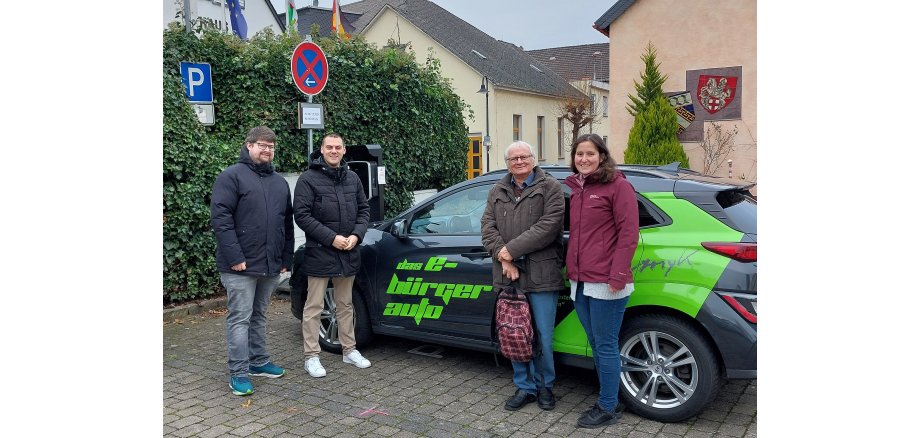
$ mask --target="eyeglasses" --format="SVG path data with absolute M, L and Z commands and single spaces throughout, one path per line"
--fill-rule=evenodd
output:
M 275 149 L 275 145 L 273 144 L 269 144 L 258 142 L 254 144 L 262 151 L 274 151 Z
M 506 160 L 508 163 L 519 162 L 525 162 L 529 160 L 532 156 L 533 155 L 527 155 L 523 156 L 519 156 L 507 158 Z

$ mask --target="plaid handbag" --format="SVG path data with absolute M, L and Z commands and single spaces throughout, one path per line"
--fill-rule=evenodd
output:
M 538 337 L 533 321 L 530 305 L 526 294 L 513 285 L 501 288 L 497 296 L 495 311 L 495 328 L 501 354 L 513 362 L 529 362 L 534 357 L 540 355 Z

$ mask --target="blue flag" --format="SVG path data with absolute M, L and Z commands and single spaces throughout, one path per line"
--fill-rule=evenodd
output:
M 227 5 L 230 11 L 230 23 L 235 34 L 242 40 L 246 40 L 247 32 L 247 24 L 240 8 L 239 0 L 227 0 Z

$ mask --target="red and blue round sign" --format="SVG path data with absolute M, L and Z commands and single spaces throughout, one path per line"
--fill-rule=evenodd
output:
M 310 96 L 318 94 L 323 90 L 327 82 L 329 74 L 328 62 L 324 53 L 320 47 L 314 43 L 305 41 L 299 44 L 295 49 L 291 58 L 291 71 L 294 82 L 298 89 L 305 94 Z

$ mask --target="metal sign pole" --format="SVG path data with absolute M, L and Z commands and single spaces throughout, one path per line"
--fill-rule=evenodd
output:
M 313 129 L 311 128 L 309 129 L 308 130 L 308 154 L 307 161 L 309 162 L 313 149 Z M 312 103 L 313 101 L 313 97 L 312 95 L 308 95 L 308 103 Z
M 191 5 L 191 0 L 184 0 L 183 3 L 184 12 L 183 13 L 184 17 L 184 21 L 186 32 L 192 33 L 193 29 L 192 28 Z

